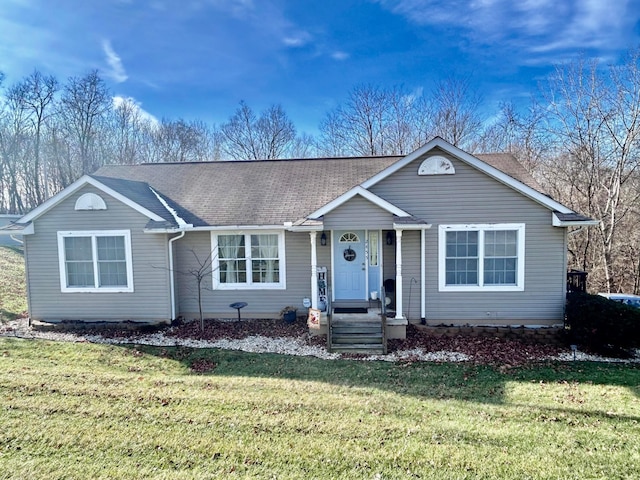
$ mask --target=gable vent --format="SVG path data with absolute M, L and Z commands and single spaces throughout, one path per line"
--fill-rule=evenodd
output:
M 422 162 L 418 170 L 418 175 L 422 176 L 425 175 L 450 175 L 455 174 L 455 169 L 451 161 L 446 158 L 442 156 L 432 156 Z
M 75 204 L 75 210 L 106 210 L 107 208 L 105 203 L 103 199 L 98 195 L 94 193 L 85 193 L 79 197 Z

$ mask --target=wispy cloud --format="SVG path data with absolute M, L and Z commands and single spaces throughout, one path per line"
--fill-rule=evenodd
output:
M 548 61 L 550 57 L 561 57 L 571 51 L 590 49 L 605 52 L 616 50 L 629 44 L 629 40 L 634 34 L 634 26 L 640 18 L 640 11 L 632 5 L 632 0 L 619 0 L 608 2 L 601 0 L 566 0 L 562 2 L 555 0 L 453 0 L 445 2 L 438 0 L 373 0 L 392 12 L 402 16 L 414 24 L 457 28 L 476 45 L 487 45 L 510 48 L 527 54 L 520 57 L 521 63 L 536 63 L 536 56 L 540 55 L 540 60 Z
M 350 56 L 349 54 L 343 51 L 336 51 L 331 54 L 331 58 L 338 61 L 342 61 L 347 60 Z
M 307 32 L 303 31 L 293 34 L 289 35 L 283 38 L 282 41 L 285 46 L 296 48 L 294 47 L 302 47 L 308 44 L 311 40 L 311 35 Z
M 111 69 L 105 73 L 116 82 L 121 83 L 127 80 L 128 76 L 127 75 L 121 59 L 118 55 L 113 49 L 111 45 L 110 41 L 106 39 L 102 41 L 102 45 L 103 51 L 106 57 L 107 62 Z

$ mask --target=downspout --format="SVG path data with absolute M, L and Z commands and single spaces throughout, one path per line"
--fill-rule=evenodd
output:
M 12 233 L 11 235 L 9 235 L 11 239 L 18 243 L 23 244 L 24 244 L 24 241 L 21 239 L 16 238 Z
M 169 258 L 170 280 L 170 291 L 171 313 L 171 321 L 175 320 L 176 316 L 175 286 L 174 277 L 174 270 L 173 247 L 173 242 L 185 236 L 186 231 L 182 230 L 178 236 L 174 237 L 169 240 Z
M 421 305 L 421 324 L 426 325 L 426 254 L 425 250 L 426 246 L 426 230 L 421 228 L 421 261 L 420 259 L 421 267 L 421 280 L 420 284 L 421 288 L 421 297 L 420 301 Z

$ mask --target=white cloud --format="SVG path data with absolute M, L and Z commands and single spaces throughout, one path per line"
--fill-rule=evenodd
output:
M 343 51 L 336 51 L 331 54 L 331 56 L 334 60 L 341 61 L 347 60 L 350 56 L 349 54 Z
M 110 41 L 106 39 L 102 41 L 102 47 L 104 52 L 106 56 L 106 60 L 111 69 L 105 73 L 115 81 L 119 83 L 126 81 L 128 77 L 120 57 L 117 54 L 113 49 L 111 45 Z
M 286 46 L 295 48 L 296 47 L 301 47 L 307 45 L 311 40 L 311 35 L 306 32 L 300 32 L 293 35 L 290 35 L 282 39 L 283 44 Z
M 125 106 L 129 109 L 132 114 L 138 116 L 140 119 L 148 121 L 154 125 L 159 125 L 159 120 L 153 115 L 145 110 L 141 108 L 141 103 L 131 97 L 115 96 L 112 99 L 113 108 L 116 109 Z

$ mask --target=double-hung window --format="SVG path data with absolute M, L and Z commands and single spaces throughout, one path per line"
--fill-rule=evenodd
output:
M 440 225 L 439 230 L 439 291 L 524 291 L 524 254 L 525 224 L 482 224 L 480 225 Z
M 74 231 L 58 232 L 58 248 L 61 290 L 66 292 L 133 292 L 133 279 L 130 230 L 109 230 L 107 231 Z
M 260 232 L 251 233 L 236 232 L 221 232 L 212 234 L 213 268 L 213 288 L 224 289 L 285 289 L 284 232 Z

